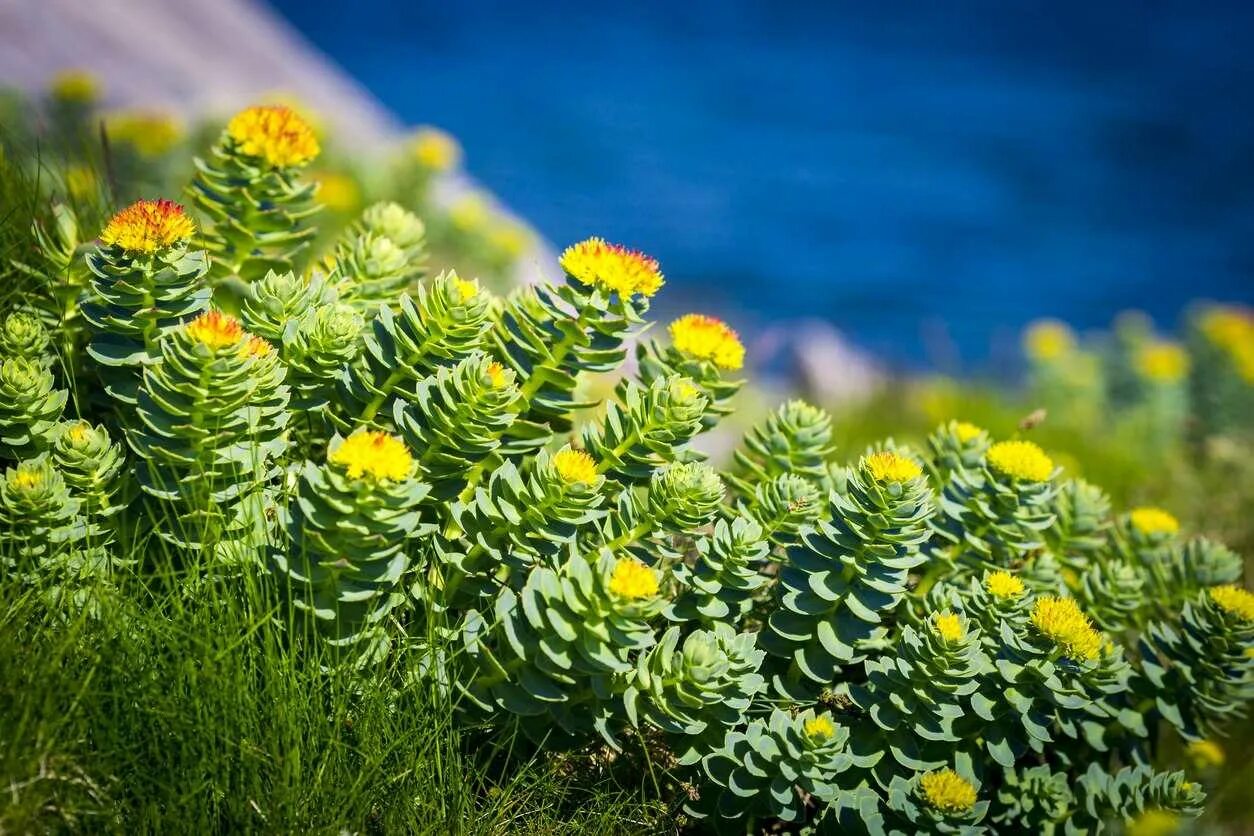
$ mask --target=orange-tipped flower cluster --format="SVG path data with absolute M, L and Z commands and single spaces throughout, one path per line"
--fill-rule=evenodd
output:
M 320 152 L 319 144 L 312 129 L 306 121 L 290 108 L 278 105 L 250 107 L 234 116 L 227 125 L 226 132 L 243 154 L 261 158 L 272 167 L 283 168 L 303 165 L 313 160 Z
M 693 313 L 681 317 L 670 324 L 669 329 L 674 346 L 681 353 L 700 360 L 707 360 L 726 370 L 737 370 L 743 367 L 745 349 L 736 332 L 719 319 L 705 315 Z
M 100 236 L 100 241 L 107 246 L 116 246 L 131 253 L 152 253 L 189 240 L 195 234 L 195 225 L 181 205 L 169 200 L 141 200 L 115 214 L 106 225 Z
M 598 287 L 605 291 L 618 293 L 623 299 L 638 293 L 647 297 L 654 295 L 664 285 L 664 277 L 656 260 L 641 252 L 594 237 L 568 247 L 560 256 L 560 264 L 567 274 L 584 284 Z
M 247 335 L 238 319 L 234 317 L 216 310 L 211 310 L 201 315 L 186 325 L 186 333 L 193 339 L 211 349 L 217 349 L 240 345 Z

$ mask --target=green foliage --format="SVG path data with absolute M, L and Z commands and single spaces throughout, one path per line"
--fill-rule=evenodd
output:
M 50 435 L 66 403 L 68 391 L 56 389 L 54 376 L 47 363 L 21 356 L 4 357 L 0 365 L 0 450 L 9 458 L 21 458 L 45 450 L 50 442 Z
M 1188 740 L 1202 739 L 1222 732 L 1223 727 L 1246 712 L 1248 703 L 1254 698 L 1254 656 L 1249 650 L 1254 640 L 1254 604 L 1249 593 L 1230 586 L 1210 589 L 1185 604 L 1177 622 L 1155 622 L 1150 624 L 1141 637 L 1141 677 L 1137 680 L 1138 691 L 1160 716 Z M 1235 597 L 1238 601 L 1243 593 L 1245 597 L 1244 611 L 1230 602 Z
M 420 451 L 419 466 L 425 478 L 441 496 L 459 495 L 493 465 L 501 462 L 498 451 L 502 438 L 517 417 L 519 396 L 513 373 L 479 352 L 464 357 L 456 366 L 443 366 L 420 384 L 411 403 L 395 401 L 393 421 L 411 449 Z
M 176 525 L 159 533 L 180 546 L 197 549 L 221 546 L 224 540 L 257 536 L 262 523 L 258 501 L 271 475 L 274 460 L 285 445 L 288 390 L 282 383 L 284 371 L 272 347 L 258 337 L 246 335 L 235 320 L 213 311 L 168 335 L 161 343 L 160 361 L 145 370 L 134 414 L 134 425 L 127 427 L 127 440 L 137 456 L 136 477 L 144 492 L 167 506 Z
M 490 335 L 491 352 L 517 373 L 523 401 L 522 414 L 511 433 L 522 446 L 540 439 L 547 433 L 565 433 L 572 426 L 572 411 L 587 405 L 574 397 L 578 374 L 615 371 L 625 358 L 624 340 L 631 330 L 643 324 L 642 316 L 648 309 L 647 298 L 608 293 L 599 287 L 590 288 L 569 276 L 567 282 L 559 286 L 524 287 L 512 293 L 496 316 Z
M 9 357 L 21 357 L 31 360 L 42 360 L 49 350 L 50 338 L 47 330 L 37 317 L 29 313 L 18 311 L 8 315 L 0 326 L 0 356 Z
M 424 275 L 425 254 L 425 229 L 421 220 L 394 203 L 380 203 L 367 209 L 359 221 L 344 234 L 330 257 L 331 272 L 341 298 L 367 314 L 381 305 L 393 304 L 397 297 L 416 283 Z
M 700 431 L 702 416 L 709 402 L 699 388 L 685 377 L 657 378 L 646 388 L 632 381 L 620 389 L 620 401 L 609 401 L 602 423 L 588 425 L 583 434 L 583 445 L 608 473 L 627 482 L 647 480 L 658 468 L 685 456 L 683 445 Z
M 1213 539 L 1179 535 L 1176 519 L 1152 507 L 1116 514 L 1105 491 L 1060 469 L 1039 447 L 948 420 L 917 448 L 877 439 L 851 460 L 836 460 L 832 416 L 802 401 L 788 401 L 746 434 L 727 473 L 704 461 L 701 436 L 731 412 L 744 348 L 726 325 L 697 315 L 675 321 L 667 339 L 637 342 L 637 373 L 597 380 L 620 369 L 663 275 L 646 255 L 592 238 L 562 253 L 563 283 L 532 286 L 500 299 L 452 272 L 426 277 L 426 224 L 397 205 L 375 205 L 347 226 L 325 260 L 307 259 L 313 191 L 298 179 L 318 145 L 289 110 L 261 107 L 233 119 L 191 188 L 210 223 L 199 250 L 190 219 L 169 202 L 145 202 L 116 215 L 86 254 L 91 364 L 76 358 L 76 225 L 62 217 L 27 276 L 48 275 L 57 306 L 24 299 L 0 330 L 3 455 L 12 464 L 0 486 L 1 591 L 42 653 L 91 682 L 90 700 L 67 696 L 77 753 L 99 757 L 114 821 L 149 830 L 180 813 L 184 829 L 284 830 L 468 830 L 492 788 L 508 794 L 515 755 L 555 772 L 648 784 L 641 830 L 695 828 L 885 833 L 1094 832 L 1152 815 L 1197 816 L 1205 790 L 1170 770 L 1174 735 L 1190 742 L 1223 734 L 1253 698 L 1251 606 L 1237 554 Z M 430 803 L 415 784 L 450 767 L 418 755 L 409 712 L 424 709 L 459 737 L 452 751 L 490 771 L 423 821 L 407 813 Z M 161 812 L 111 781 L 153 780 L 124 759 L 132 738 L 152 770 L 201 776 L 179 799 L 154 788 Z M 1143 405 L 1156 423 L 1183 384 L 1171 390 L 1098 386 L 1106 402 Z M 123 730 L 83 725 L 90 701 L 104 702 Z M 66 417 L 67 391 L 106 384 L 112 403 L 77 395 Z M 63 629 L 72 650 L 49 644 L 43 624 Z M 232 314 L 208 309 L 208 277 Z M 100 666 L 106 657 L 136 667 L 130 679 Z M 352 809 L 316 818 L 327 795 Z M 20 722 L 19 748 L 47 732 Z M 368 786 L 369 800 L 325 780 Z M 184 702 L 157 692 L 151 681 L 182 690 Z M 183 708 L 214 736 L 204 743 Z M 250 737 L 223 733 L 237 719 Z
M 826 412 L 802 401 L 794 400 L 783 404 L 759 426 L 753 428 L 744 438 L 744 448 L 735 453 L 740 472 L 735 484 L 742 493 L 749 493 L 757 483 L 789 474 L 821 483 L 827 476 L 826 463 L 833 450 L 831 418 Z
M 293 268 L 316 231 L 309 221 L 319 208 L 314 199 L 316 184 L 300 180 L 302 163 L 289 164 L 269 159 L 266 154 L 252 152 L 226 129 L 212 148 L 207 159 L 195 158 L 196 174 L 186 193 L 208 220 L 200 244 L 213 255 L 210 277 L 216 282 L 235 276 L 247 283 L 259 279 L 272 270 L 283 272 Z
M 144 369 L 157 361 L 160 355 L 159 340 L 180 325 L 196 317 L 208 308 L 210 293 L 205 281 L 211 263 L 206 253 L 181 242 L 150 253 L 128 251 L 117 245 L 101 245 L 88 254 L 86 261 L 91 274 L 89 301 L 83 304 L 82 313 L 92 333 L 88 354 L 101 367 L 100 376 L 109 395 L 126 408 L 136 404 L 137 391 Z
M 490 321 L 491 297 L 476 282 L 461 279 L 454 273 L 446 273 L 419 287 L 415 296 L 401 295 L 396 314 L 388 307 L 382 307 L 371 323 L 361 355 L 343 374 L 339 393 L 342 399 L 334 414 L 337 424 L 348 427 L 360 424 L 388 429 L 396 400 L 408 402 L 416 400 L 416 387 L 440 366 L 453 364 L 483 347 Z
M 728 819 L 764 816 L 799 822 L 805 815 L 805 797 L 810 796 L 819 801 L 833 801 L 840 791 L 835 781 L 837 775 L 850 767 L 855 760 L 844 750 L 849 734 L 848 729 L 835 724 L 829 714 L 806 710 L 794 717 L 775 709 L 767 718 L 756 718 L 741 730 L 729 731 L 716 749 L 703 759 L 702 767 L 711 785 L 702 795 L 698 803 L 686 807 L 693 816 L 714 815 Z
M 973 569 L 1008 568 L 1026 553 L 1045 546 L 1044 534 L 1055 522 L 1053 506 L 1057 486 L 1053 480 L 1036 481 L 1022 479 L 996 471 L 983 461 L 978 467 L 955 471 L 943 488 L 940 503 L 940 512 L 935 523 L 938 536 L 952 544 L 950 551 L 952 559 Z
M 772 612 L 762 640 L 769 653 L 792 659 L 788 676 L 776 684 L 786 694 L 797 692 L 797 678 L 811 682 L 811 688 L 832 682 L 841 666 L 861 661 L 867 654 L 867 644 L 887 637 L 889 617 L 907 591 L 908 572 L 927 561 L 920 547 L 929 537 L 928 521 L 935 509 L 934 496 L 921 474 L 902 481 L 877 479 L 865 457 L 850 475 L 844 493 L 831 492 L 829 518 L 804 534 L 799 545 L 789 550 L 787 563 L 782 567 L 776 592 L 777 608 Z
M 398 469 L 385 473 L 373 465 L 368 453 L 359 452 L 359 447 L 398 442 L 365 432 L 332 442 L 327 463 L 319 466 L 307 461 L 301 471 L 297 494 L 286 528 L 286 544 L 271 551 L 276 571 L 288 579 L 295 606 L 310 613 L 336 646 L 348 646 L 358 653 L 358 663 L 386 654 L 390 634 L 381 623 L 404 598 L 399 581 L 410 563 L 405 541 L 422 533 L 417 507 L 430 488 L 416 477 L 416 466 L 402 447 L 396 454 Z
M 46 454 L 20 462 L 16 467 L 7 469 L 0 485 L 0 522 L 3 526 L 6 544 L 9 548 L 4 556 L 6 575 L 15 561 L 20 572 L 34 569 L 32 561 L 49 558 L 59 552 L 71 534 L 70 524 L 80 504 L 70 496 L 63 478 Z

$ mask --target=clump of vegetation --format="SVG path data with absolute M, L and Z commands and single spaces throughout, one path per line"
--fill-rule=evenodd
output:
M 319 148 L 296 112 L 263 107 L 232 118 L 191 187 L 202 218 L 169 201 L 141 200 L 112 215 L 94 241 L 68 207 L 37 213 L 21 272 L 28 284 L 3 323 L 3 455 L 12 463 L 0 484 L 0 532 L 9 638 L 0 647 L 11 828 L 495 831 L 513 824 L 539 832 L 652 832 L 675 827 L 742 831 L 780 821 L 830 833 L 1097 832 L 1188 819 L 1203 811 L 1206 778 L 1170 762 L 1173 739 L 1201 758 L 1254 698 L 1254 595 L 1240 587 L 1241 559 L 1216 541 L 1187 537 L 1165 509 L 1116 510 L 1098 487 L 1070 477 L 1037 443 L 947 421 L 918 449 L 885 440 L 840 457 L 828 413 L 791 400 L 749 431 L 726 473 L 708 464 L 691 443 L 731 412 L 745 351 L 735 331 L 709 316 L 683 316 L 662 340 L 644 336 L 650 300 L 666 284 L 658 262 L 643 253 L 590 237 L 561 253 L 562 282 L 521 288 L 504 297 L 452 271 L 429 275 L 422 222 L 398 206 L 374 206 L 345 228 L 329 259 L 305 257 L 317 230 L 317 189 L 305 176 Z M 634 341 L 637 365 L 602 403 L 588 399 L 587 378 L 621 369 Z

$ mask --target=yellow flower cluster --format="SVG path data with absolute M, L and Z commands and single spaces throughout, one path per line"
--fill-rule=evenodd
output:
M 1254 594 L 1243 588 L 1232 585 L 1224 585 L 1209 589 L 1208 593 L 1211 599 L 1220 609 L 1242 621 L 1249 622 L 1254 622 Z
M 491 217 L 487 201 L 480 195 L 472 193 L 464 196 L 455 201 L 449 208 L 449 219 L 453 226 L 459 230 L 468 233 L 480 230 L 487 226 Z
M 100 96 L 101 88 L 97 77 L 88 71 L 79 69 L 70 69 L 61 72 L 54 76 L 49 87 L 52 96 L 59 101 L 77 104 L 89 104 L 93 102 Z
M 238 319 L 228 314 L 211 309 L 185 325 L 186 332 L 192 339 L 213 350 L 239 345 L 247 335 Z M 241 353 L 246 349 L 241 345 Z
M 1150 381 L 1158 383 L 1176 383 L 1183 379 L 1189 371 L 1189 357 L 1183 347 L 1176 343 L 1167 341 L 1157 341 L 1140 348 L 1135 357 L 1135 366 L 1140 375 Z
M 1168 811 L 1156 808 L 1152 808 L 1142 812 L 1127 822 L 1124 830 L 1125 836 L 1171 836 L 1178 833 L 1180 824 L 1178 816 Z
M 745 349 L 736 332 L 719 319 L 705 315 L 693 313 L 682 316 L 670 324 L 669 331 L 675 348 L 681 353 L 700 360 L 709 360 L 722 369 L 735 370 L 742 368 L 745 354 Z
M 1017 598 L 1025 592 L 1025 586 L 1020 579 L 1004 571 L 999 571 L 990 575 L 985 582 L 985 586 L 988 592 L 995 597 L 1001 599 Z
M 499 389 L 506 385 L 508 377 L 504 366 L 500 363 L 496 361 L 491 361 L 486 369 L 488 380 L 492 388 Z
M 805 721 L 803 725 L 803 730 L 806 736 L 812 740 L 817 741 L 827 740 L 834 736 L 836 729 L 835 725 L 827 714 L 816 716 Z
M 597 466 L 595 460 L 587 453 L 583 451 L 570 449 L 563 449 L 554 455 L 552 462 L 555 469 L 561 479 L 567 483 L 592 483 L 597 477 Z
M 1186 748 L 1186 754 L 1198 768 L 1210 768 L 1222 766 L 1226 759 L 1226 754 L 1222 746 L 1213 740 L 1205 739 L 1191 742 Z
M 1050 361 L 1059 359 L 1074 350 L 1076 343 L 1075 335 L 1065 323 L 1057 320 L 1045 319 L 1032 323 L 1025 332 L 1023 340 L 1023 348 L 1029 358 L 1036 361 Z
M 880 451 L 866 456 L 864 460 L 866 468 L 875 480 L 879 482 L 904 482 L 919 477 L 922 472 L 920 465 L 912 459 L 893 451 Z
M 442 172 L 452 169 L 460 162 L 462 151 L 456 140 L 446 132 L 432 127 L 418 129 L 409 144 L 413 156 L 420 166 L 431 171 Z
M 290 108 L 282 105 L 252 106 L 235 115 L 227 125 L 226 132 L 243 154 L 260 158 L 272 167 L 283 168 L 303 165 L 313 160 L 320 152 L 319 144 L 312 129 L 306 121 Z
M 1034 442 L 1017 440 L 998 442 L 990 447 L 986 455 L 987 464 L 996 472 L 1009 478 L 1033 482 L 1047 481 L 1053 473 L 1054 467 L 1053 461 Z
M 275 353 L 275 347 L 264 338 L 250 334 L 246 334 L 244 341 L 240 348 L 240 355 L 244 357 L 265 357 Z
M 613 571 L 608 585 L 610 592 L 622 598 L 634 600 L 655 596 L 660 588 L 656 574 L 641 562 L 630 558 L 619 559 Z
M 608 292 L 615 292 L 625 299 L 637 293 L 647 297 L 654 295 L 665 282 L 657 261 L 641 252 L 616 244 L 610 244 L 600 238 L 592 237 L 567 248 L 560 257 L 560 265 L 567 274 L 585 285 L 596 286 Z
M 942 812 L 951 814 L 968 812 L 975 804 L 978 797 L 974 785 L 951 769 L 944 769 L 924 774 L 919 780 L 919 786 L 925 800 L 929 806 Z
M 1238 372 L 1245 381 L 1254 384 L 1254 311 L 1244 308 L 1224 306 L 1217 306 L 1210 309 L 1201 317 L 1199 325 L 1202 333 L 1208 341 L 1229 355 L 1232 359 Z
M 966 634 L 965 627 L 960 617 L 953 613 L 948 612 L 937 615 L 934 620 L 935 631 L 947 644 L 953 644 L 962 641 Z
M 8 484 L 11 489 L 22 491 L 30 491 L 42 487 L 44 480 L 44 472 L 34 467 L 20 465 L 17 469 L 11 472 L 8 478 Z
M 969 422 L 959 421 L 954 426 L 954 431 L 956 436 L 960 442 L 965 443 L 972 441 L 981 435 L 984 431 L 981 427 Z
M 104 118 L 106 133 L 111 139 L 131 146 L 141 156 L 151 158 L 163 155 L 176 145 L 183 136 L 183 128 L 171 115 L 158 111 L 129 110 L 113 112 Z
M 1146 536 L 1167 535 L 1175 535 L 1179 530 L 1180 526 L 1178 520 L 1168 512 L 1155 507 L 1139 507 L 1129 512 L 1129 520 L 1133 529 L 1139 533 Z
M 1031 616 L 1031 622 L 1038 631 L 1060 648 L 1067 657 L 1079 661 L 1097 659 L 1103 647 L 1102 635 L 1092 626 L 1089 620 L 1080 610 L 1074 599 L 1054 596 L 1049 596 L 1036 600 Z
M 195 232 L 195 225 L 182 206 L 169 200 L 141 200 L 115 214 L 106 225 L 100 236 L 101 242 L 107 246 L 116 246 L 128 252 L 151 253 L 174 246 L 191 238 Z
M 349 175 L 333 171 L 320 171 L 309 176 L 318 184 L 317 197 L 318 201 L 335 212 L 349 212 L 357 208 L 361 202 L 361 192 L 355 180 Z
M 377 480 L 401 481 L 409 477 L 413 467 L 413 458 L 401 440 L 382 432 L 374 431 L 360 431 L 350 436 L 327 457 L 330 463 L 344 467 L 350 479 L 360 479 L 367 476 Z

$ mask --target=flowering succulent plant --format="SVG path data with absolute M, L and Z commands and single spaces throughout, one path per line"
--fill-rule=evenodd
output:
M 519 289 L 503 299 L 458 273 L 425 274 L 425 224 L 398 205 L 370 206 L 321 260 L 305 258 L 317 202 L 299 173 L 320 151 L 311 128 L 287 108 L 248 108 L 230 121 L 190 188 L 204 225 L 170 201 L 140 201 L 111 219 L 85 257 L 92 278 L 82 310 L 90 329 L 90 369 L 109 397 L 65 418 L 66 394 L 50 349 L 69 327 L 15 311 L 0 328 L 0 452 L 11 464 L 0 483 L 0 566 L 19 583 L 66 565 L 144 572 L 108 558 L 122 529 L 154 531 L 194 574 L 266 582 L 311 626 L 328 662 L 380 677 L 397 658 L 454 697 L 466 722 L 515 727 L 547 749 L 641 739 L 688 785 L 687 816 L 743 831 L 753 819 L 777 819 L 842 833 L 1084 832 L 1199 813 L 1202 787 L 1154 764 L 1160 734 L 1177 733 L 1200 759 L 1254 696 L 1254 596 L 1240 586 L 1241 559 L 1216 541 L 1186 536 L 1168 511 L 1143 506 L 1117 516 L 1100 488 L 1064 476 L 1052 456 L 1028 438 L 997 439 L 969 422 L 948 421 L 918 450 L 887 441 L 861 453 L 838 454 L 830 415 L 803 401 L 788 401 L 748 431 L 725 472 L 709 464 L 692 442 L 731 412 L 747 355 L 737 332 L 714 317 L 688 313 L 656 339 L 641 339 L 650 300 L 666 284 L 658 262 L 638 251 L 590 237 L 560 254 L 561 281 Z M 1028 349 L 1043 363 L 1077 351 L 1070 332 L 1056 325 L 1033 332 Z M 637 365 L 603 404 L 587 399 L 586 376 L 620 371 L 634 339 Z M 452 166 L 456 151 L 431 134 L 412 149 L 424 171 Z M 1151 378 L 1185 374 L 1174 347 L 1154 346 L 1141 365 Z

